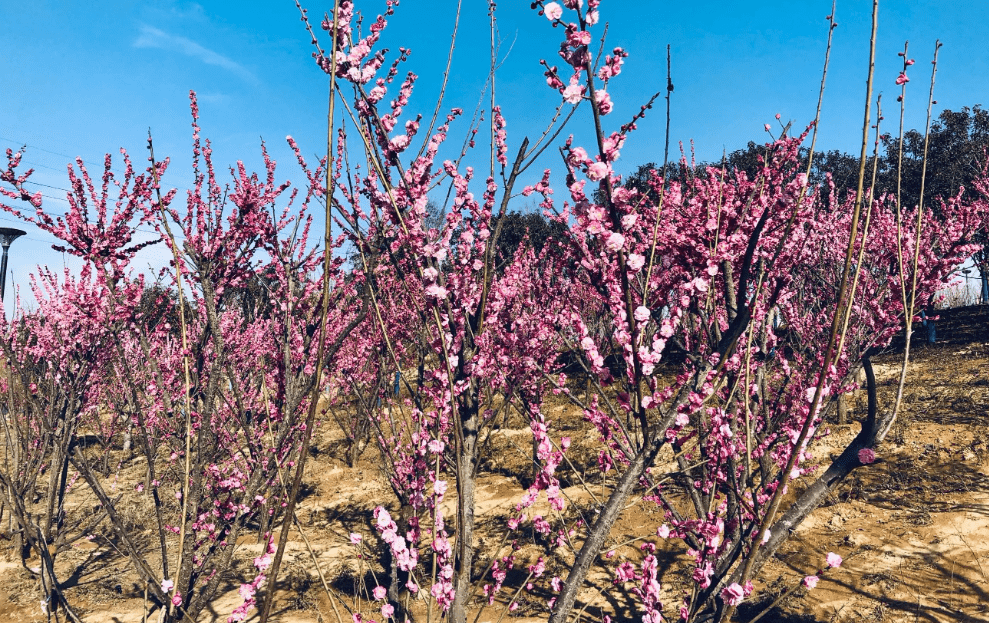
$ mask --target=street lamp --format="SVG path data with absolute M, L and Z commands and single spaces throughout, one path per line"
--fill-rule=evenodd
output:
M 8 251 L 10 246 L 15 239 L 26 234 L 25 231 L 13 228 L 4 227 L 0 229 L 0 244 L 3 250 L 2 261 L 0 261 L 0 301 L 2 301 L 4 296 L 8 256 Z

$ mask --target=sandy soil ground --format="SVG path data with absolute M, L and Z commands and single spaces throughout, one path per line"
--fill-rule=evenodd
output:
M 763 572 L 753 598 L 740 609 L 736 620 L 748 622 L 776 602 L 761 620 L 801 623 L 869 621 L 910 622 L 989 621 L 989 359 L 989 307 L 953 310 L 942 317 L 938 345 L 914 347 L 903 411 L 872 467 L 857 470 L 829 500 L 806 520 Z M 377 504 L 395 505 L 372 448 L 366 451 L 355 468 L 346 467 L 340 433 L 325 422 L 307 470 L 305 494 L 298 511 L 301 529 L 294 531 L 279 584 L 276 621 L 290 623 L 350 621 L 349 608 L 373 614 L 372 606 L 352 596 L 384 575 L 376 551 L 357 552 L 347 536 L 359 532 L 374 549 L 371 511 Z M 59 564 L 81 568 L 66 591 L 86 623 L 140 622 L 145 615 L 143 592 L 124 557 L 97 556 L 94 542 L 82 542 Z M 495 431 L 485 462 L 477 499 L 480 557 L 485 565 L 501 541 L 505 516 L 518 498 L 528 469 L 528 431 L 521 426 Z M 0 621 L 44 622 L 35 577 L 15 562 L 5 523 L 0 528 Z M 574 437 L 574 471 L 589 480 L 586 489 L 573 474 L 565 491 L 577 508 L 590 508 L 604 485 L 579 448 L 594 438 L 571 408 L 558 405 L 550 409 L 556 430 Z M 613 586 L 605 568 L 595 568 L 579 598 L 587 605 L 584 620 L 598 620 L 607 612 L 617 620 L 640 620 L 628 595 Z M 640 502 L 626 510 L 610 538 L 616 557 L 637 560 L 639 539 L 653 536 L 663 517 L 654 505 Z M 682 588 L 676 581 L 685 557 L 671 542 L 669 551 L 660 550 L 664 589 L 671 607 Z M 881 403 L 891 401 L 901 355 L 893 352 L 876 360 Z M 813 451 L 822 458 L 844 445 L 860 430 L 857 423 L 835 426 Z M 818 569 L 829 550 L 844 557 L 842 568 L 824 574 L 816 590 L 792 589 Z M 545 621 L 544 601 L 525 596 L 505 621 Z M 222 622 L 240 602 L 234 577 L 205 620 Z M 262 548 L 256 534 L 243 538 L 236 571 L 247 577 L 251 560 Z M 120 467 L 120 491 L 130 491 L 143 470 L 138 465 Z M 573 554 L 559 547 L 549 563 L 551 573 L 572 559 Z M 865 396 L 856 395 L 849 400 L 854 420 L 864 414 Z M 492 607 L 480 613 L 479 621 L 498 621 L 502 608 Z M 520 563 L 539 554 L 534 545 L 515 552 Z

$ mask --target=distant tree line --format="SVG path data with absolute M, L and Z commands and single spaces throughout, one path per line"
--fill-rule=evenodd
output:
M 927 166 L 924 184 L 924 207 L 940 215 L 940 203 L 937 198 L 948 200 L 961 192 L 964 199 L 974 199 L 979 193 L 972 183 L 986 167 L 989 144 L 989 111 L 977 105 L 956 111 L 946 109 L 932 122 L 927 150 Z M 912 212 L 920 201 L 925 136 L 923 130 L 904 131 L 901 162 L 901 142 L 898 136 L 886 132 L 881 136 L 875 190 L 877 195 L 896 195 L 899 182 L 901 204 L 906 212 Z M 751 180 L 756 176 L 760 167 L 760 158 L 766 150 L 765 145 L 749 142 L 746 148 L 727 153 L 720 161 L 702 162 L 690 167 L 684 161 L 667 164 L 667 181 L 681 181 L 689 177 L 709 175 L 709 169 L 724 169 L 728 174 L 743 173 Z M 838 150 L 815 153 L 809 178 L 810 184 L 822 187 L 827 193 L 827 176 L 829 172 L 839 201 L 858 187 L 859 156 Z M 654 171 L 661 171 L 663 166 L 650 162 L 640 166 L 625 179 L 624 186 L 651 195 L 655 194 L 650 184 Z M 980 231 L 975 238 L 984 247 L 973 259 L 980 270 L 985 290 L 989 269 L 989 232 Z M 870 181 L 873 161 L 871 152 L 867 168 L 866 187 Z M 806 167 L 808 150 L 803 149 L 799 167 Z

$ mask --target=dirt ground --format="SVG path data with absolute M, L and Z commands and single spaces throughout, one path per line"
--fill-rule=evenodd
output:
M 754 596 L 741 607 L 735 620 L 746 623 L 777 602 L 760 620 L 799 623 L 871 621 L 906 622 L 989 621 L 989 431 L 985 425 L 989 409 L 989 306 L 942 311 L 936 346 L 914 344 L 902 412 L 872 466 L 856 470 L 832 497 L 806 520 L 762 572 Z M 350 621 L 349 609 L 359 609 L 374 617 L 373 605 L 349 597 L 384 575 L 375 550 L 357 551 L 348 538 L 354 531 L 376 548 L 370 513 L 377 504 L 395 505 L 372 448 L 365 452 L 356 468 L 346 467 L 340 432 L 325 422 L 311 458 L 298 515 L 302 531 L 294 531 L 280 578 L 275 620 L 286 623 Z M 83 542 L 60 563 L 83 568 L 67 589 L 67 595 L 86 623 L 141 622 L 145 615 L 143 592 L 124 557 L 95 556 L 95 543 Z M 477 497 L 479 553 L 485 565 L 500 544 L 506 512 L 516 503 L 527 475 L 529 432 L 519 424 L 493 433 Z M 35 577 L 15 562 L 4 524 L 0 529 L 0 622 L 44 622 Z M 548 409 L 556 433 L 574 436 L 573 467 L 565 491 L 577 509 L 592 507 L 594 494 L 606 487 L 580 448 L 594 437 L 571 410 L 561 404 Z M 599 566 L 578 598 L 587 605 L 583 619 L 641 620 L 626 594 L 612 587 L 611 578 Z M 639 502 L 629 506 L 608 541 L 617 557 L 638 560 L 640 540 L 654 535 L 663 515 L 653 504 Z M 684 559 L 681 551 L 658 552 L 667 607 L 671 615 L 683 588 L 676 581 Z M 894 351 L 876 359 L 881 407 L 891 403 L 902 354 Z M 842 448 L 859 431 L 858 423 L 835 425 L 813 450 L 822 459 Z M 546 618 L 544 601 L 525 596 L 505 621 L 540 621 Z M 814 574 L 831 550 L 846 559 L 840 568 L 826 572 L 815 590 L 795 589 L 805 575 Z M 223 622 L 240 602 L 234 577 L 206 620 Z M 260 555 L 262 545 L 255 535 L 243 538 L 236 571 L 247 577 L 252 557 Z M 119 475 L 122 491 L 143 472 L 141 466 L 122 466 Z M 574 554 L 558 547 L 547 571 L 557 574 Z M 857 394 L 850 399 L 853 421 L 864 413 L 865 397 Z M 495 606 L 480 613 L 479 621 L 497 622 L 504 609 Z M 531 545 L 516 552 L 519 567 L 538 550 Z M 506 585 L 523 580 L 510 575 Z

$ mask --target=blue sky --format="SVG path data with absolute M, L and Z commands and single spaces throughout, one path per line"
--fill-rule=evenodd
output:
M 325 149 L 327 78 L 312 62 L 310 42 L 293 1 L 237 2 L 82 2 L 0 2 L 5 52 L 0 58 L 0 148 L 28 146 L 24 159 L 53 213 L 65 209 L 66 166 L 76 155 L 98 166 L 103 154 L 125 147 L 140 164 L 149 127 L 155 136 L 156 154 L 173 159 L 165 185 L 185 189 L 191 177 L 188 90 L 198 91 L 203 135 L 212 139 L 216 164 L 221 171 L 241 159 L 252 169 L 261 169 L 259 142 L 262 137 L 279 163 L 279 179 L 302 180 L 283 137 L 293 135 L 309 157 Z M 801 128 L 813 118 L 825 48 L 830 2 L 635 2 L 602 0 L 602 18 L 609 23 L 607 48 L 620 45 L 630 52 L 624 71 L 609 88 L 617 106 L 606 120 L 612 130 L 625 121 L 655 92 L 665 88 L 665 46 L 672 45 L 674 90 L 670 148 L 693 139 L 699 159 L 717 159 L 723 152 L 767 139 L 762 127 L 778 113 Z M 917 63 L 912 69 L 906 127 L 923 126 L 934 39 L 943 40 L 936 91 L 937 109 L 987 104 L 989 63 L 985 24 L 989 22 L 989 3 L 882 2 L 877 46 L 876 89 L 885 93 L 887 129 L 895 132 L 895 84 L 904 39 Z M 561 64 L 556 54 L 562 33 L 529 7 L 528 1 L 503 0 L 498 9 L 502 64 L 497 76 L 497 98 L 507 117 L 511 154 L 524 136 L 539 136 L 560 96 L 546 87 L 538 59 Z M 871 2 L 860 0 L 840 4 L 819 140 L 820 148 L 858 152 L 867 64 Z M 384 34 L 384 46 L 414 50 L 407 68 L 421 76 L 408 111 L 430 115 L 439 89 L 454 19 L 456 0 L 403 0 Z M 465 0 L 446 104 L 473 111 L 484 86 L 489 59 L 486 2 Z M 661 101 L 627 143 L 617 170 L 627 173 L 643 162 L 661 160 L 665 115 Z M 39 263 L 54 267 L 72 263 L 50 249 L 51 237 L 28 226 L 28 236 L 11 247 L 12 281 L 26 290 L 28 273 Z M 537 177 L 543 168 L 559 169 L 559 156 L 551 149 L 529 173 Z M 142 263 L 163 266 L 168 251 L 154 248 L 142 253 Z M 384 9 L 384 1 L 356 2 L 371 18 Z M 303 3 L 314 17 L 323 14 L 333 3 Z M 572 123 L 574 131 L 586 126 L 591 112 L 583 108 Z M 450 139 L 459 145 L 468 123 L 455 126 Z M 477 164 L 484 167 L 486 148 L 479 150 Z M 578 142 L 589 142 L 589 135 L 577 132 Z M 0 225 L 17 226 L 5 214 Z

